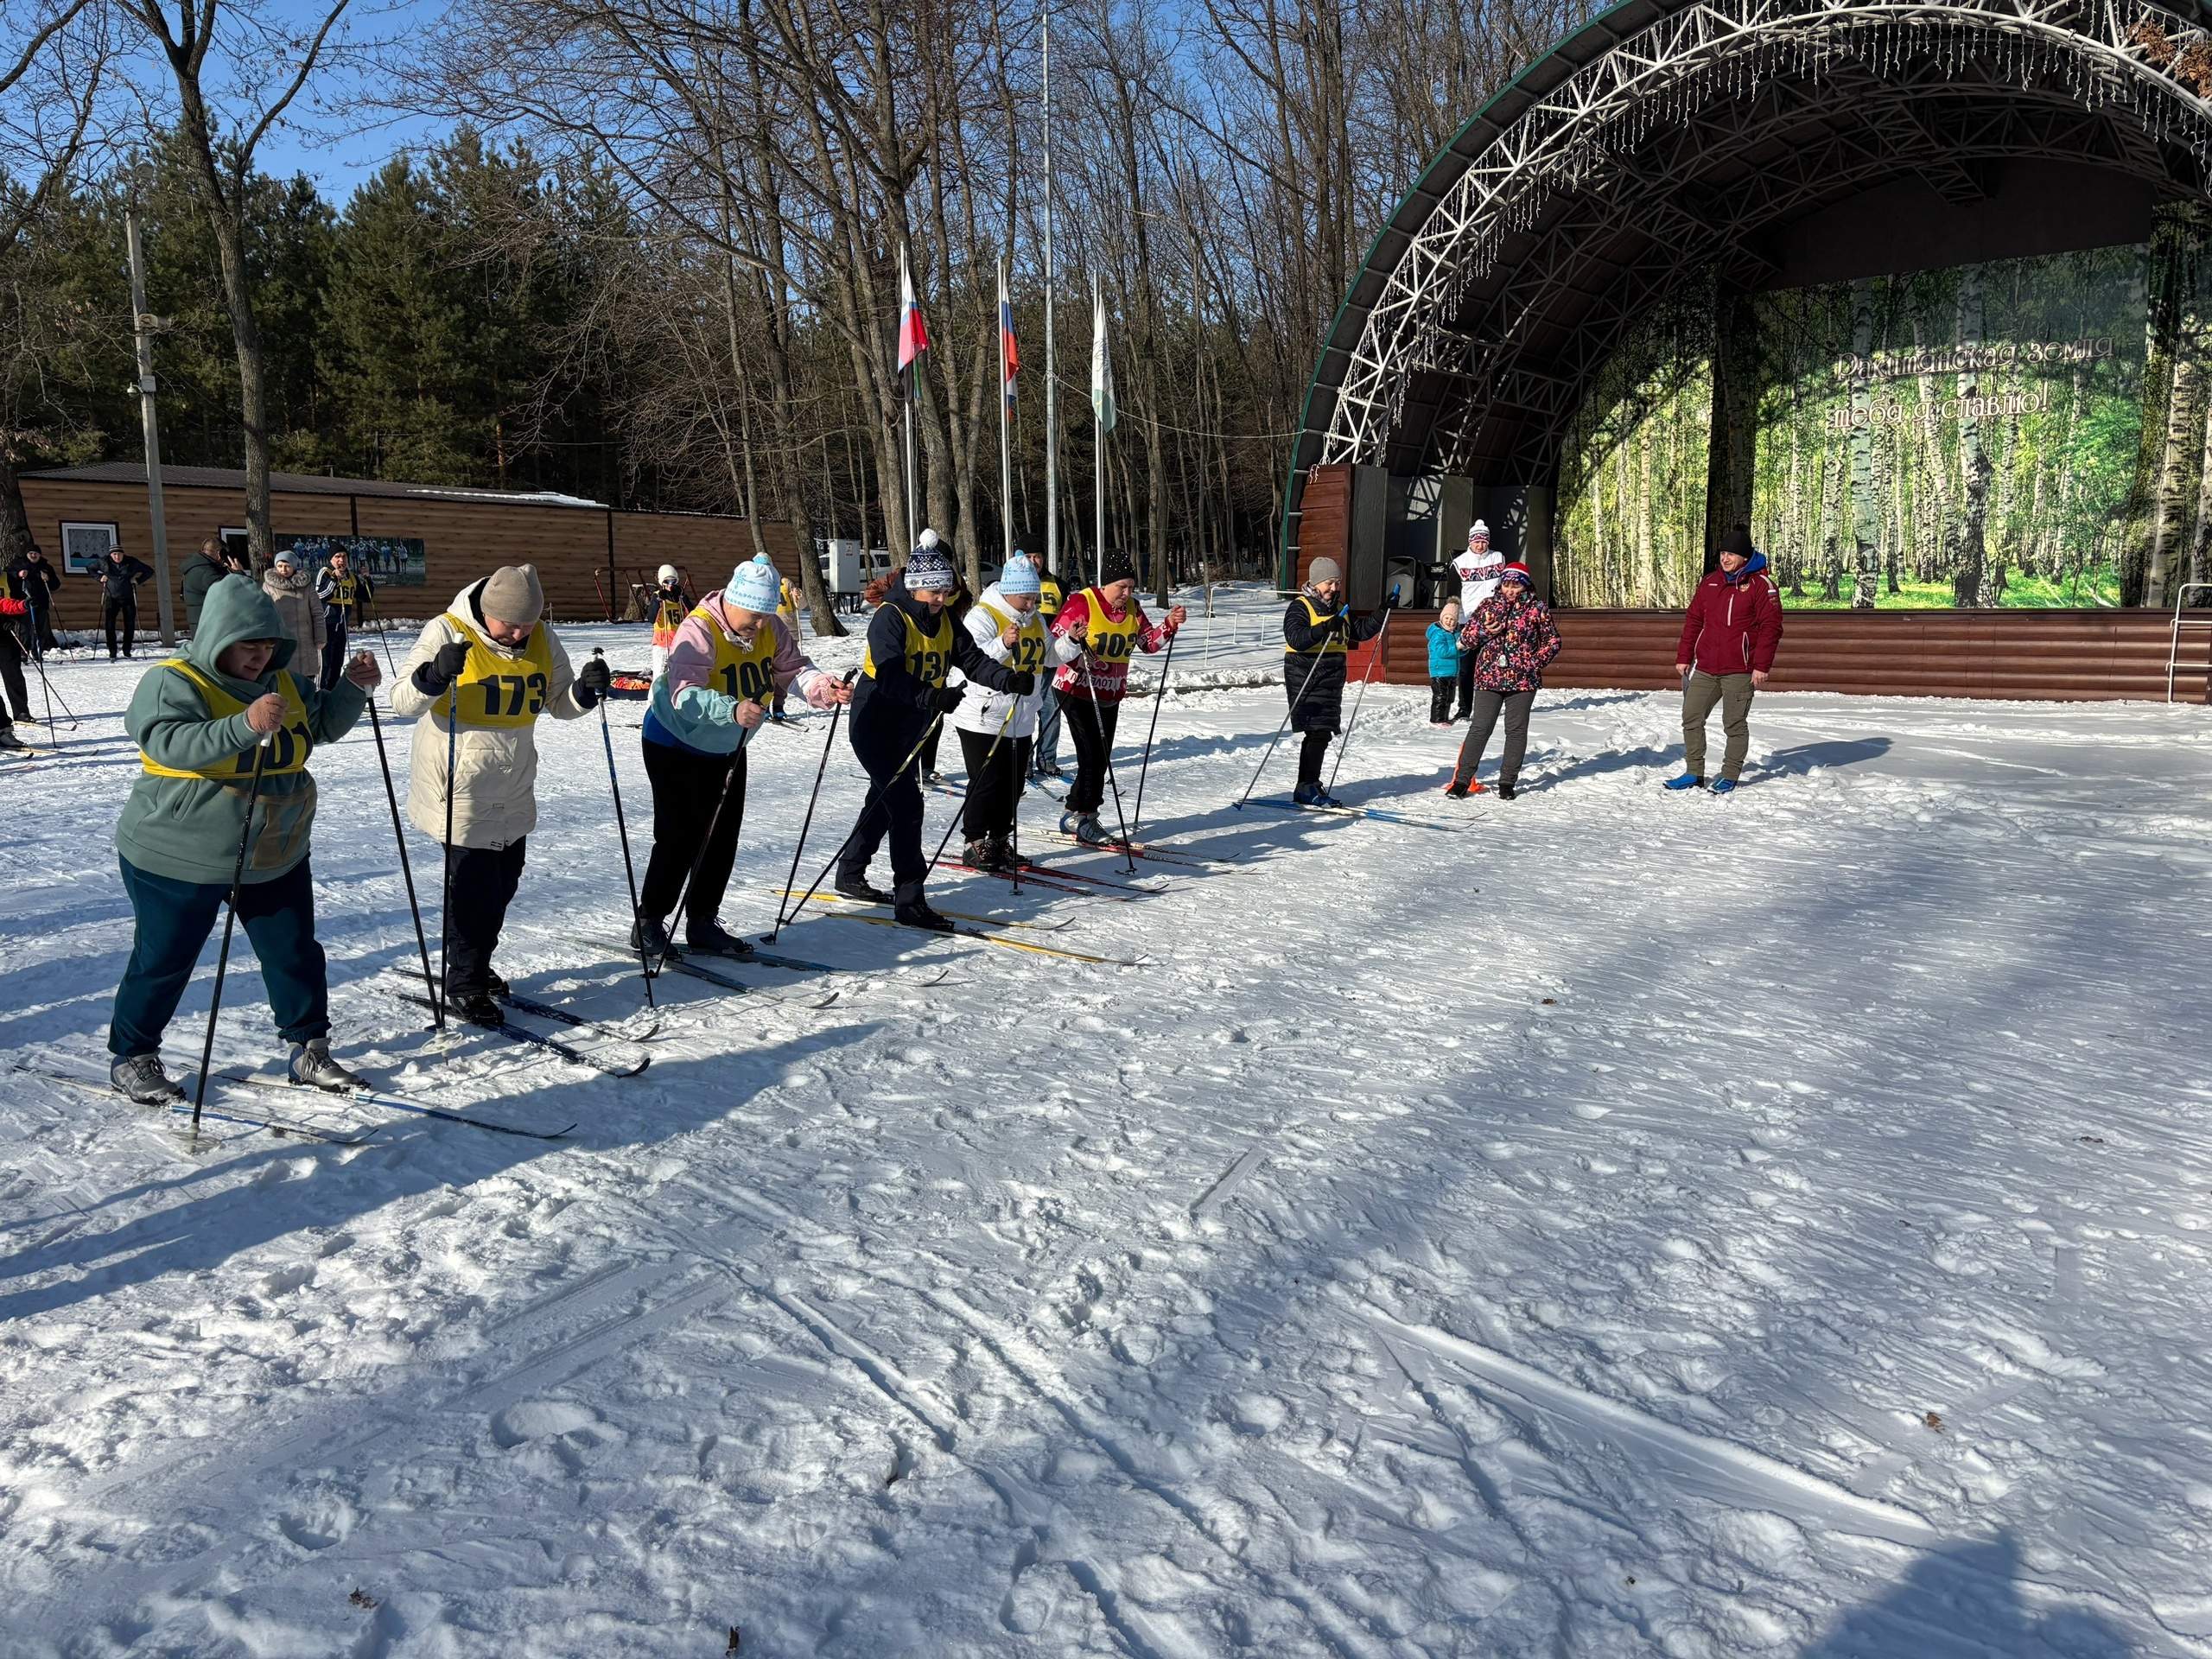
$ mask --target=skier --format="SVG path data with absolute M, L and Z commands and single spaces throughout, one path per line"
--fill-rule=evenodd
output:
M 42 660 L 47 651 L 58 649 L 51 622 L 52 597 L 60 588 L 60 578 L 37 543 L 32 542 L 8 569 L 8 576 L 20 586 L 22 597 L 29 607 L 31 624 L 31 647 L 34 657 Z
M 140 679 L 125 715 L 125 728 L 142 750 L 142 770 L 114 831 L 123 882 L 136 916 L 132 950 L 117 991 L 109 1038 L 113 1085 L 137 1103 L 161 1106 L 183 1096 L 162 1065 L 159 1046 L 245 854 L 237 912 L 257 956 L 279 1034 L 291 1045 L 289 1074 L 297 1081 L 341 1091 L 362 1082 L 329 1056 L 327 968 L 315 929 L 309 854 L 317 792 L 305 769 L 314 749 L 340 738 L 357 721 L 381 675 L 366 652 L 346 665 L 343 680 L 328 692 L 288 667 L 296 646 L 283 632 L 273 603 L 246 577 L 230 575 L 208 588 L 199 627 L 181 654 L 149 669 Z
M 418 720 L 412 736 L 408 811 L 416 827 L 446 844 L 448 900 L 443 963 L 446 996 L 465 1020 L 497 1027 L 503 1017 L 493 997 L 507 989 L 490 963 L 526 859 L 526 839 L 537 823 L 535 722 L 543 714 L 575 720 L 595 706 L 611 683 L 611 672 L 600 658 L 575 672 L 557 639 L 543 621 L 543 594 L 534 566 L 504 567 L 460 591 L 447 612 L 426 626 L 409 657 L 391 703 L 397 717 Z M 448 748 L 457 749 L 458 783 L 448 817 Z
M 1461 652 L 1458 637 L 1462 611 L 1458 600 L 1446 600 L 1436 621 L 1427 629 L 1431 690 L 1431 727 L 1447 728 L 1452 723 L 1453 695 L 1459 680 Z
M 326 650 L 322 672 L 326 689 L 334 679 L 339 662 L 343 658 L 351 629 L 365 621 L 368 605 L 375 599 L 375 584 L 365 574 L 353 570 L 345 548 L 333 548 L 327 566 L 316 579 L 315 591 L 325 607 Z
M 680 628 L 694 607 L 676 566 L 664 563 L 657 573 L 652 625 L 652 676 L 657 680 L 664 670 Z
M 850 701 L 851 689 L 801 654 L 792 629 L 777 613 L 777 574 L 764 556 L 736 568 L 725 588 L 706 595 L 679 626 L 664 671 L 656 677 L 643 733 L 644 760 L 654 794 L 654 842 L 631 944 L 654 963 L 672 953 L 664 920 L 684 893 L 686 949 L 705 954 L 739 957 L 752 947 L 723 930 L 716 919 L 733 864 L 745 803 L 747 765 L 742 746 L 766 715 L 765 700 L 777 690 L 794 685 L 812 706 L 827 708 Z
M 785 624 L 785 632 L 795 640 L 797 636 L 800 602 L 798 594 L 789 580 L 779 576 L 779 601 L 776 609 L 777 617 Z M 786 690 L 780 682 L 774 691 L 770 713 L 771 720 L 781 724 L 785 719 Z M 766 555 L 756 555 L 756 558 L 763 558 Z
M 1057 700 L 1049 689 L 1040 700 L 1036 734 L 1031 753 L 1027 782 L 1040 785 L 1044 779 L 1064 777 L 1058 755 L 1062 719 Z M 1055 621 L 1063 605 L 1064 591 L 1057 577 L 1048 572 L 1041 575 L 1039 614 L 1049 629 Z
M 1706 575 L 1692 595 L 1678 645 L 1675 670 L 1683 684 L 1684 772 L 1665 784 L 1671 791 L 1705 786 L 1706 722 L 1717 702 L 1721 708 L 1726 743 L 1721 777 L 1710 785 L 1714 795 L 1735 790 L 1749 750 L 1748 715 L 1754 692 L 1766 686 L 1783 633 L 1783 617 L 1778 592 L 1766 572 L 1767 560 L 1754 549 L 1747 525 L 1738 524 L 1721 539 L 1717 569 Z
M 216 537 L 206 538 L 199 549 L 185 560 L 181 574 L 181 586 L 188 634 L 198 629 L 207 591 L 234 569 Z M 305 671 L 312 677 L 315 671 Z
M 924 889 L 927 869 L 921 842 L 923 804 L 915 770 L 922 744 L 944 715 L 958 709 L 969 687 L 947 685 L 948 671 L 957 666 L 971 683 L 995 691 L 1029 695 L 1035 677 L 991 659 L 946 609 L 959 587 L 950 559 L 934 530 L 925 530 L 905 568 L 901 588 L 887 592 L 870 621 L 861 676 L 853 695 L 850 744 L 871 778 L 868 801 L 839 854 L 835 886 L 838 893 L 874 903 L 893 902 L 898 922 L 947 932 L 954 925 L 928 905 Z M 867 881 L 868 864 L 888 831 L 894 887 L 887 895 Z
M 117 660 L 119 630 L 122 658 L 132 658 L 137 620 L 137 588 L 153 578 L 151 569 L 124 551 L 118 544 L 98 564 L 95 570 L 102 587 L 103 620 L 110 661 Z
M 1476 690 L 1470 726 L 1446 793 L 1457 799 L 1484 789 L 1475 778 L 1479 760 L 1501 711 L 1505 718 L 1505 739 L 1497 776 L 1497 793 L 1502 800 L 1514 800 L 1526 743 L 1529 714 L 1545 669 L 1558 654 L 1562 644 L 1548 605 L 1534 597 L 1530 572 L 1516 561 L 1503 566 L 1497 588 L 1463 627 L 1461 645 L 1475 660 Z
M 1496 593 L 1505 562 L 1503 555 L 1491 550 L 1489 526 L 1478 518 L 1469 529 L 1466 549 L 1452 567 L 1461 581 L 1459 601 L 1463 622 L 1472 620 L 1481 604 Z M 1458 701 L 1454 720 L 1470 718 L 1474 689 L 1474 664 L 1471 653 L 1462 656 L 1457 684 Z
M 1116 549 L 1103 553 L 1098 584 L 1067 595 L 1052 626 L 1055 700 L 1077 751 L 1077 776 L 1067 796 L 1059 830 L 1090 846 L 1105 846 L 1113 842 L 1096 816 L 1106 795 L 1112 744 L 1127 684 L 1128 661 L 1135 649 L 1154 654 L 1164 649 L 1187 618 L 1185 607 L 1175 605 L 1160 624 L 1151 624 L 1136 598 L 1135 563 L 1128 553 Z
M 1394 601 L 1390 598 L 1364 620 L 1354 619 L 1344 607 L 1342 571 L 1336 561 L 1325 557 L 1313 561 L 1306 584 L 1287 607 L 1284 619 L 1286 692 L 1291 702 L 1291 728 L 1304 734 L 1293 799 L 1297 805 L 1341 805 L 1324 791 L 1321 772 L 1327 747 L 1342 724 L 1342 696 L 1346 681 L 1349 645 L 1373 639 L 1385 626 Z
M 289 665 L 291 671 L 305 678 L 319 680 L 327 634 L 324 608 L 318 601 L 308 575 L 299 568 L 292 551 L 278 551 L 260 585 L 274 605 L 285 633 L 298 647 Z
M 964 700 L 952 717 L 966 760 L 969 784 L 963 810 L 964 860 L 970 868 L 1005 872 L 1029 866 L 1014 848 L 1013 835 L 1019 798 L 1044 690 L 1034 683 L 1041 675 L 1049 637 L 1039 611 L 1041 583 L 1036 567 L 1018 552 L 969 611 L 964 625 L 980 651 L 1032 678 L 1032 690 L 1021 694 L 992 691 Z
M 13 722 L 33 722 L 22 664 L 32 650 L 26 639 L 33 633 L 33 617 L 29 587 L 19 566 L 0 575 L 0 690 L 5 692 L 0 702 L 0 749 L 24 747 L 12 732 Z

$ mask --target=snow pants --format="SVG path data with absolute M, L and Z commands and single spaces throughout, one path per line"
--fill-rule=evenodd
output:
M 1502 711 L 1504 721 L 1504 740 L 1497 780 L 1501 787 L 1515 786 L 1525 753 L 1530 715 L 1535 693 L 1533 690 L 1514 692 L 1478 690 L 1474 693 L 1469 732 L 1464 741 L 1454 773 L 1454 785 L 1471 784 Z
M 1750 672 L 1714 677 L 1694 668 L 1684 683 L 1683 720 L 1686 772 L 1701 777 L 1706 775 L 1707 747 L 1706 723 L 1717 702 L 1720 708 L 1725 741 L 1722 775 L 1732 781 L 1738 779 L 1747 757 L 1749 739 L 1748 714 L 1755 694 Z
M 912 738 L 889 745 L 874 734 L 854 736 L 853 747 L 870 779 L 870 789 L 861 815 L 844 843 L 837 861 L 838 879 L 849 881 L 864 880 L 868 866 L 887 834 L 894 885 L 919 887 L 928 871 L 920 841 L 925 811 L 916 769 L 922 764 L 919 755 L 901 768 L 916 746 Z
M 969 775 L 963 817 L 963 834 L 968 841 L 981 840 L 993 835 L 1012 835 L 1018 800 L 1027 771 L 1031 739 L 981 734 L 963 729 L 958 731 Z
M 742 820 L 747 785 L 747 765 L 743 748 L 724 756 L 701 755 L 648 739 L 642 744 L 646 771 L 653 788 L 653 846 L 639 900 L 642 916 L 665 920 L 683 893 L 686 921 L 715 921 L 732 870 Z M 696 863 L 688 892 L 683 884 Z
M 1430 684 L 1432 692 L 1430 715 L 1432 724 L 1448 723 L 1452 718 L 1453 700 L 1457 682 L 1456 675 L 1430 677 Z
M 159 1053 L 162 1033 L 172 1018 L 228 895 L 229 885 L 194 883 L 154 874 L 119 858 L 124 885 L 133 907 L 135 925 L 131 952 L 116 995 L 107 1047 L 118 1058 Z M 257 955 L 278 1033 L 290 1043 L 328 1035 L 326 956 L 315 937 L 312 880 L 308 860 L 279 877 L 242 886 L 237 917 Z
M 346 613 L 334 610 L 326 613 L 327 639 L 324 645 L 319 682 L 321 690 L 327 691 L 334 688 L 346 660 L 349 637 L 349 626 Z
M 452 848 L 442 950 L 446 993 L 449 998 L 479 995 L 488 991 L 492 957 L 525 862 L 526 837 L 499 849 Z
M 1096 814 L 1106 796 L 1111 747 L 1117 726 L 1121 702 L 1102 703 L 1071 692 L 1055 690 L 1054 696 L 1077 752 L 1077 776 L 1066 798 L 1066 810 L 1080 814 Z
M 1047 772 L 1057 774 L 1059 769 L 1058 749 L 1062 716 L 1056 693 L 1044 696 L 1039 714 L 1038 726 L 1030 756 L 1028 779 L 1035 782 Z
M 1475 677 L 1478 653 L 1471 649 L 1463 652 L 1457 676 L 1457 711 L 1454 719 L 1471 717 L 1475 690 Z

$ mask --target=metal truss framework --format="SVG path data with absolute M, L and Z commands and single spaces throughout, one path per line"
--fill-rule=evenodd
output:
M 1400 206 L 1337 316 L 1311 387 L 1286 502 L 1288 544 L 1306 468 L 1318 462 L 1351 461 L 1504 483 L 1548 483 L 1585 387 L 1634 320 L 1695 280 L 1753 285 L 1773 269 L 1757 245 L 1759 233 L 1891 179 L 1917 175 L 1954 205 L 1980 200 L 1979 164 L 2018 156 L 2085 162 L 2147 181 L 2164 196 L 2203 198 L 2212 188 L 2212 105 L 2173 78 L 2177 56 L 2208 38 L 2202 19 L 2127 0 L 1955 0 L 1941 4 L 1862 3 L 1855 0 L 1626 0 L 1563 41 L 1471 119 Z

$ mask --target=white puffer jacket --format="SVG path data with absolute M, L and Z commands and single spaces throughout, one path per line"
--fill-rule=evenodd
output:
M 1050 680 L 1050 668 L 1055 664 L 1054 646 L 1059 643 L 1051 634 L 1049 622 L 1039 618 L 1045 634 L 1045 660 L 1037 671 L 1037 687 L 1027 696 L 996 691 L 978 683 L 969 683 L 968 694 L 949 721 L 956 728 L 994 738 L 1000 733 L 1010 703 L 1014 706 L 1012 722 L 1004 728 L 1007 740 L 1033 736 Z M 988 586 L 964 618 L 964 626 L 980 648 L 996 662 L 1008 663 L 1012 654 L 1001 642 L 999 628 L 987 606 L 1013 619 L 1020 620 L 996 583 Z
M 473 728 L 464 721 L 459 727 L 453 830 L 454 846 L 501 849 L 529 835 L 537 823 L 534 786 L 537 766 L 533 728 Z M 416 669 L 432 661 L 445 645 L 466 642 L 456 618 L 464 616 L 497 654 L 520 658 L 524 648 L 503 649 L 485 634 L 480 601 L 483 580 L 458 594 L 448 612 L 426 626 L 392 687 L 391 708 L 397 718 L 417 718 L 411 739 L 408 813 L 410 822 L 434 839 L 443 841 L 446 832 L 447 697 L 425 696 L 412 682 Z M 558 639 L 541 619 L 550 647 L 551 673 L 543 713 L 560 719 L 576 719 L 588 711 L 575 700 L 573 669 Z

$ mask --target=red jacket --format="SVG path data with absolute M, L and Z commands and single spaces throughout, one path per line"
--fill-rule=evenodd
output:
M 1087 640 L 1094 598 L 1099 602 L 1103 621 L 1122 623 L 1133 613 L 1138 624 L 1135 642 L 1137 648 L 1147 653 L 1158 653 L 1178 631 L 1166 620 L 1151 623 L 1141 603 L 1133 595 L 1128 611 L 1117 613 L 1106 607 L 1096 588 L 1090 588 L 1068 594 L 1052 625 L 1052 632 L 1062 639 L 1071 633 Z M 1058 669 L 1053 683 L 1057 689 L 1077 696 L 1092 697 L 1100 703 L 1118 703 L 1125 696 L 1128 668 L 1127 660 L 1107 660 L 1087 652 Z
M 1675 659 L 1712 676 L 1770 671 L 1783 629 L 1779 594 L 1766 571 L 1764 555 L 1756 555 L 1732 577 L 1718 569 L 1703 577 L 1688 608 Z

